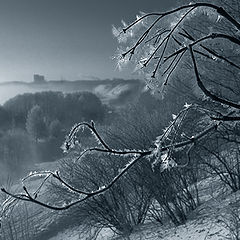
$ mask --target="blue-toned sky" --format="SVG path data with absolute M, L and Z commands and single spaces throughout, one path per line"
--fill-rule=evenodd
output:
M 122 19 L 129 23 L 135 19 L 135 15 L 140 11 L 148 12 L 153 11 L 162 11 L 174 7 L 176 0 L 66 0 L 0 0 L 0 82 L 9 81 L 31 81 L 33 73 L 44 74 L 48 80 L 60 79 L 75 80 L 95 77 L 100 78 L 132 78 L 131 71 L 126 71 L 120 72 L 115 69 L 115 62 L 110 58 L 114 55 L 117 45 L 117 41 L 113 37 L 111 31 L 113 24 L 117 26 L 121 25 Z

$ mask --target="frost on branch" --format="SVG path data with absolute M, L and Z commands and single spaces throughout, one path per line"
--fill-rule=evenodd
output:
M 80 143 L 79 143 L 76 135 L 80 130 L 84 131 L 84 128 L 85 126 L 86 125 L 78 123 L 80 124 L 75 124 L 72 128 L 70 132 L 66 137 L 65 141 L 61 147 L 61 148 L 65 153 L 69 152 L 69 150 L 73 149 L 76 145 L 80 145 Z
M 95 127 L 95 125 L 93 121 L 92 120 L 90 124 L 85 122 L 75 124 L 72 128 L 70 132 L 66 137 L 65 141 L 61 147 L 63 151 L 67 153 L 68 152 L 72 149 L 76 147 L 82 148 L 84 144 L 79 141 L 77 134 L 78 134 L 80 130 L 84 131 L 86 129 L 90 130 L 91 135 L 94 137 L 97 143 L 98 144 L 102 146 L 106 149 L 110 149 L 109 148 L 97 131 Z M 84 150 L 84 152 L 88 152 L 86 151 Z
M 124 23 L 122 28 L 113 28 L 113 32 L 121 44 L 122 52 L 118 53 L 117 64 L 120 68 L 128 64 L 129 60 L 136 66 L 135 70 L 145 74 L 148 87 L 158 93 L 163 97 L 165 93 L 165 86 L 169 84 L 173 78 L 182 74 L 184 76 L 194 74 L 189 56 L 189 46 L 194 46 L 194 54 L 206 61 L 206 58 L 216 65 L 220 60 L 226 63 L 234 64 L 224 57 L 220 58 L 209 43 L 214 39 L 214 43 L 218 40 L 214 34 L 220 33 L 220 41 L 227 39 L 229 40 L 228 36 L 221 35 L 221 25 L 224 24 L 230 28 L 240 30 L 240 24 L 234 19 L 222 8 L 209 3 L 192 3 L 166 12 L 160 13 L 151 13 L 138 16 L 137 19 L 128 25 Z M 188 27 L 200 22 L 201 20 L 202 24 L 197 26 L 193 29 Z M 191 73 L 186 75 L 187 68 L 191 68 Z M 205 95 L 209 95 L 204 92 L 202 87 L 201 91 Z M 176 75 L 176 68 L 178 71 L 178 75 Z
M 168 153 L 166 153 L 161 156 L 161 160 L 160 171 L 162 172 L 168 169 L 170 169 L 177 166 L 177 164 L 173 159 L 169 157 Z
M 232 101 L 219 97 L 218 93 L 206 83 L 209 77 L 208 68 L 215 64 L 227 63 L 232 66 L 239 69 L 239 66 L 232 61 L 235 60 L 221 54 L 219 47 L 215 50 L 209 42 L 217 43 L 222 40 L 231 42 L 239 48 L 240 44 L 239 39 L 234 36 L 221 33 L 214 33 L 212 28 L 212 22 L 206 29 L 207 33 L 200 34 L 196 34 L 187 28 L 187 24 L 194 25 L 193 16 L 199 13 L 196 9 L 203 8 L 203 14 L 213 19 L 214 23 L 219 21 L 219 14 L 233 25 L 240 31 L 240 24 L 229 15 L 222 8 L 206 3 L 198 3 L 188 5 L 163 13 L 154 13 L 138 16 L 134 23 L 127 25 L 124 21 L 122 28 L 113 27 L 113 33 L 122 45 L 116 57 L 120 67 L 131 61 L 138 65 L 138 69 L 142 70 L 146 73 L 148 87 L 164 96 L 166 87 L 171 81 L 172 77 L 179 75 L 184 78 L 188 77 L 196 80 L 195 86 L 208 98 L 210 103 L 219 103 L 223 105 L 215 107 L 216 112 L 205 109 L 203 112 L 204 117 L 198 118 L 197 127 L 195 125 L 193 131 L 189 130 L 189 125 L 185 134 L 182 130 L 187 114 L 192 109 L 196 110 L 195 106 L 186 104 L 183 110 L 176 115 L 172 115 L 172 120 L 167 127 L 163 131 L 162 135 L 158 136 L 154 143 L 154 147 L 146 150 L 128 150 L 130 149 L 117 150 L 110 147 L 99 134 L 95 127 L 93 122 L 89 123 L 79 123 L 73 126 L 62 147 L 65 153 L 78 146 L 82 149 L 84 144 L 78 138 L 78 132 L 87 128 L 95 138 L 100 146 L 96 147 L 89 147 L 81 153 L 79 158 L 88 152 L 92 152 L 103 153 L 115 156 L 131 157 L 130 161 L 114 175 L 113 179 L 105 184 L 97 190 L 88 192 L 81 190 L 82 186 L 78 189 L 73 186 L 60 176 L 59 172 L 31 173 L 26 179 L 33 177 L 45 177 L 36 192 L 31 194 L 24 184 L 22 193 L 16 194 L 9 192 L 3 188 L 2 191 L 9 195 L 13 199 L 24 201 L 32 202 L 54 210 L 63 210 L 80 203 L 91 197 L 101 194 L 108 189 L 125 174 L 141 159 L 147 158 L 151 161 L 154 171 L 157 166 L 160 172 L 178 166 L 173 158 L 173 153 L 188 146 L 194 146 L 197 140 L 204 138 L 209 133 L 218 129 L 223 120 L 228 121 L 234 119 L 239 120 L 240 116 L 232 117 L 240 107 L 237 101 Z M 57 182 L 59 186 L 64 186 L 70 193 L 75 192 L 80 198 L 67 204 L 61 201 L 62 206 L 53 206 L 40 201 L 37 195 L 42 187 L 49 178 L 54 178 Z M 235 110 L 228 113 L 223 108 L 224 106 L 228 108 L 232 106 Z M 204 13 L 206 7 L 215 10 Z M 219 79 L 215 76 L 218 72 L 214 70 L 214 79 Z M 206 64 L 207 59 L 211 64 Z M 187 163 L 179 166 L 186 166 L 189 161 Z M 203 60 L 205 64 L 199 64 Z M 185 79 L 186 86 L 189 83 Z M 236 47 L 231 49 L 235 52 Z M 186 25 L 183 24 L 190 19 Z M 178 71 L 177 75 L 175 74 L 178 67 Z M 238 61 L 240 56 L 236 56 Z M 166 20 L 169 15 L 170 19 Z M 190 153 L 191 147 L 188 152 Z
M 160 172 L 162 172 L 168 169 L 168 170 L 172 168 L 177 166 L 177 164 L 171 157 L 171 153 L 170 151 L 166 151 L 162 152 L 162 136 L 159 136 L 154 143 L 155 147 L 155 149 L 153 150 L 151 155 L 149 155 L 149 159 L 154 159 L 152 163 L 152 167 L 153 171 L 158 167 L 160 168 Z

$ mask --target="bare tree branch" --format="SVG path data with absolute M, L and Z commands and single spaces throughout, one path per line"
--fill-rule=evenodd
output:
M 191 54 L 192 62 L 193 62 L 194 70 L 198 85 L 205 95 L 209 97 L 213 100 L 217 102 L 219 102 L 226 105 L 233 107 L 237 109 L 240 109 L 240 105 L 227 100 L 219 97 L 213 94 L 209 91 L 206 88 L 201 80 L 197 66 L 197 64 L 194 55 L 192 45 L 189 45 L 189 49 Z
M 178 138 L 181 127 L 190 109 L 198 110 L 198 106 L 188 106 L 178 113 L 160 137 L 159 135 L 155 143 L 155 147 L 144 150 L 125 149 L 119 150 L 112 148 L 103 138 L 96 128 L 94 122 L 89 123 L 83 122 L 76 124 L 69 133 L 62 148 L 67 152 L 78 145 L 77 133 L 82 129 L 87 128 L 96 139 L 100 147 L 89 147 L 80 153 L 77 160 L 88 153 L 92 152 L 105 153 L 113 155 L 130 157 L 130 161 L 122 168 L 110 182 L 96 190 L 88 191 L 81 189 L 76 188 L 69 183 L 62 177 L 58 171 L 54 172 L 50 171 L 40 172 L 33 173 L 23 179 L 23 183 L 32 177 L 38 176 L 45 177 L 33 194 L 29 190 L 24 184 L 23 188 L 23 193 L 12 193 L 4 188 L 0 189 L 11 197 L 10 198 L 34 203 L 53 210 L 65 210 L 69 208 L 101 194 L 107 191 L 133 167 L 142 159 L 147 161 L 152 158 L 158 158 L 161 164 L 162 156 L 167 153 L 167 157 L 170 157 L 172 151 L 187 147 L 187 163 L 176 166 L 180 168 L 187 166 L 190 160 L 190 153 L 195 143 L 209 135 L 211 133 L 215 132 L 224 121 L 239 121 L 240 117 L 236 116 L 229 116 L 233 113 L 218 116 L 218 115 L 210 114 L 208 110 L 199 109 L 205 112 L 209 120 L 207 127 L 201 131 L 184 140 Z M 162 65 L 168 61 L 167 66 L 163 72 L 167 77 L 164 83 L 166 85 L 170 77 L 181 61 L 186 52 L 189 50 L 197 83 L 202 92 L 212 100 L 239 110 L 240 106 L 239 104 L 217 96 L 207 89 L 203 83 L 199 72 L 194 52 L 209 57 L 206 53 L 193 48 L 198 45 L 210 54 L 223 60 L 229 64 L 239 69 L 239 66 L 215 51 L 203 45 L 202 42 L 215 39 L 223 39 L 240 46 L 240 39 L 231 35 L 222 33 L 212 33 L 195 40 L 186 30 L 182 29 L 184 33 L 178 33 L 179 38 L 185 37 L 191 42 L 186 46 L 179 41 L 174 34 L 188 16 L 199 7 L 205 7 L 216 10 L 216 12 L 227 20 L 240 31 L 240 23 L 236 20 L 222 8 L 209 3 L 193 3 L 195 4 L 185 5 L 163 13 L 149 13 L 139 18 L 128 26 L 123 29 L 123 34 L 130 30 L 133 26 L 142 21 L 146 18 L 153 17 L 153 21 L 137 40 L 133 46 L 121 55 L 124 57 L 130 54 L 130 58 L 140 46 L 155 40 L 156 47 L 143 64 L 146 68 L 151 61 L 156 60 L 156 64 L 153 69 L 151 77 L 155 78 L 157 72 Z M 73 199 L 72 202 L 61 205 L 58 203 L 54 204 L 46 203 L 39 199 L 40 191 L 50 178 L 54 179 L 69 191 L 77 195 L 77 199 Z M 152 31 L 163 18 L 175 13 L 179 13 L 179 20 L 169 29 L 162 29 L 154 33 L 154 36 L 149 36 Z M 181 47 L 167 56 L 169 43 L 172 40 Z M 161 50 L 160 56 L 155 55 Z M 165 34 L 160 43 L 160 39 L 163 34 Z
M 37 195 L 32 196 L 29 192 L 25 186 L 23 186 L 24 193 L 15 194 L 8 191 L 4 188 L 1 188 L 1 191 L 7 194 L 12 198 L 20 200 L 34 203 L 53 210 L 65 210 L 71 207 L 87 200 L 88 199 L 101 194 L 105 192 L 109 189 L 126 173 L 138 162 L 143 158 L 149 156 L 153 154 L 153 150 L 142 152 L 144 151 L 131 151 L 123 153 L 121 151 L 121 154 L 129 155 L 129 153 L 133 155 L 132 159 L 123 169 L 119 170 L 119 175 L 115 176 L 113 180 L 105 186 L 99 188 L 98 190 L 90 192 L 83 191 L 75 188 L 69 184 L 61 177 L 59 172 L 52 172 L 48 171 L 44 172 L 37 172 L 30 175 L 32 177 L 39 175 L 50 175 L 56 179 L 65 187 L 73 192 L 78 193 L 80 198 L 74 201 L 69 204 L 65 204 L 62 206 L 54 206 L 50 204 L 45 203 L 37 199 Z M 169 151 L 169 149 L 176 149 L 184 147 L 190 144 L 190 145 L 201 139 L 211 132 L 217 129 L 220 123 L 216 123 L 211 125 L 203 131 L 193 136 L 188 140 L 176 143 L 171 143 L 170 145 L 164 146 L 159 150 L 162 152 Z M 115 151 L 109 151 L 110 154 Z M 46 182 L 45 178 L 43 183 L 47 183 Z M 23 180 L 30 178 L 28 177 Z M 93 125 L 88 125 L 91 126 Z

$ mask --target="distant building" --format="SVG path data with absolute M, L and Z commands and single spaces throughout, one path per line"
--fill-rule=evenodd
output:
M 36 83 L 45 83 L 46 81 L 44 76 L 42 75 L 34 74 L 33 79 L 35 84 Z

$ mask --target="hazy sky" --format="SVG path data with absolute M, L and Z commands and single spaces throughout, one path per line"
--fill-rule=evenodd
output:
M 122 19 L 128 22 L 134 21 L 136 15 L 140 11 L 148 12 L 153 11 L 162 11 L 166 9 L 174 7 L 176 0 L 0 0 L 0 82 L 7 81 L 31 81 L 33 73 L 44 74 L 48 80 L 61 79 L 74 80 L 94 77 L 103 78 L 112 78 L 117 77 L 132 78 L 131 71 L 120 72 L 115 69 L 115 62 L 110 58 L 114 55 L 117 45 L 117 41 L 113 38 L 111 30 L 113 24 L 120 27 Z

